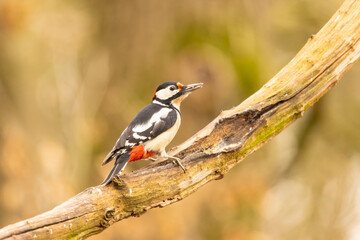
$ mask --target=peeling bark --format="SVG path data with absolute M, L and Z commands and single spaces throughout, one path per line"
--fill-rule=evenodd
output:
M 112 224 L 116 222 L 132 216 L 139 216 L 151 208 L 163 207 L 183 199 L 211 180 L 221 179 L 228 170 L 273 137 L 298 118 L 312 105 L 337 83 L 342 76 L 358 59 L 360 55 L 360 0 L 346 0 L 341 7 L 321 30 L 315 35 L 311 36 L 301 51 L 274 77 L 257 92 L 239 105 L 227 111 L 223 112 L 203 129 L 181 145 L 172 150 L 171 154 L 180 157 L 187 170 L 186 174 L 169 160 L 162 161 L 122 176 L 117 176 L 109 186 L 98 186 L 89 188 L 53 209 L 37 216 L 8 226 L 0 229 L 0 239 L 16 238 L 29 239 L 67 238 L 82 239 L 102 231 Z

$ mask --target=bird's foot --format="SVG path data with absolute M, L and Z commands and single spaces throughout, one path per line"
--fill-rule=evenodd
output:
M 181 159 L 179 158 L 167 155 L 163 157 L 166 157 L 173 160 L 173 162 L 179 166 L 180 167 L 181 167 L 185 174 L 186 170 L 185 168 L 180 161 Z

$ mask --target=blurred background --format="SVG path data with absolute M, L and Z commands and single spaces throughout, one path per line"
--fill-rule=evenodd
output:
M 182 105 L 183 119 L 181 128 L 171 146 L 178 145 L 202 128 L 222 111 L 238 104 L 258 89 L 295 56 L 310 36 L 318 31 L 341 5 L 342 0 L 275 0 L 153 1 L 139 0 L 129 1 L 57 0 L 45 1 L 23 0 L 0 0 L 0 227 L 28 218 L 54 207 L 88 187 L 100 184 L 112 166 L 101 167 L 102 160 L 111 149 L 117 138 L 138 111 L 150 102 L 157 85 L 165 81 L 179 81 L 183 83 L 205 82 L 204 88 L 190 96 Z M 163 209 L 154 209 L 139 218 L 130 218 L 118 223 L 90 239 L 227 239 L 263 240 L 296 239 L 314 240 L 319 239 L 360 239 L 360 123 L 358 119 L 360 108 L 359 81 L 360 65 L 356 64 L 335 87 L 300 119 L 263 147 L 230 171 L 223 180 L 211 182 L 186 199 Z M 128 165 L 127 172 L 137 169 L 149 163 L 145 161 Z

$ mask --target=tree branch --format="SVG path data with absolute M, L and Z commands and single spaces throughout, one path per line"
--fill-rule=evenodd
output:
M 317 101 L 330 89 L 335 85 L 342 76 L 358 59 L 360 55 L 360 0 L 346 0 L 341 7 L 323 28 L 315 35 L 311 37 L 301 51 L 274 77 L 257 92 L 240 105 L 222 113 L 206 127 L 184 143 L 172 150 L 172 154 L 182 158 L 182 162 L 187 169 L 185 174 L 169 160 L 156 163 L 144 168 L 116 178 L 113 183 L 107 186 L 91 187 L 53 209 L 37 216 L 0 229 L 0 239 L 15 238 L 33 239 L 50 238 L 70 238 L 81 239 L 100 232 L 112 224 L 123 219 L 133 216 L 138 216 L 155 207 L 163 207 L 181 200 L 194 192 L 201 186 L 214 179 L 221 179 L 228 170 L 277 134 L 293 121 L 302 116 L 303 112 Z

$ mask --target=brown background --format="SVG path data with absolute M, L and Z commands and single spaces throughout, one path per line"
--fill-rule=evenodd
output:
M 205 86 L 187 99 L 182 106 L 183 119 L 181 128 L 171 146 L 179 144 L 203 127 L 223 110 L 238 104 L 259 88 L 283 67 L 300 49 L 311 35 L 322 27 L 341 4 L 341 0 L 265 0 L 257 1 L 239 0 L 127 1 L 61 0 L 45 1 L 23 0 L 1 0 L 0 8 L 0 227 L 48 210 L 86 188 L 100 183 L 112 166 L 100 167 L 102 161 L 122 131 L 140 109 L 149 103 L 157 85 L 165 81 L 180 81 L 184 83 L 204 82 Z M 360 235 L 360 105 L 359 84 L 360 65 L 355 65 L 336 86 L 298 121 L 232 170 L 220 181 L 210 183 L 188 198 L 164 209 L 154 209 L 139 218 L 126 219 L 92 239 L 239 239 L 262 240 L 295 239 L 358 239 Z M 144 161 L 128 165 L 127 172 L 148 164 Z

